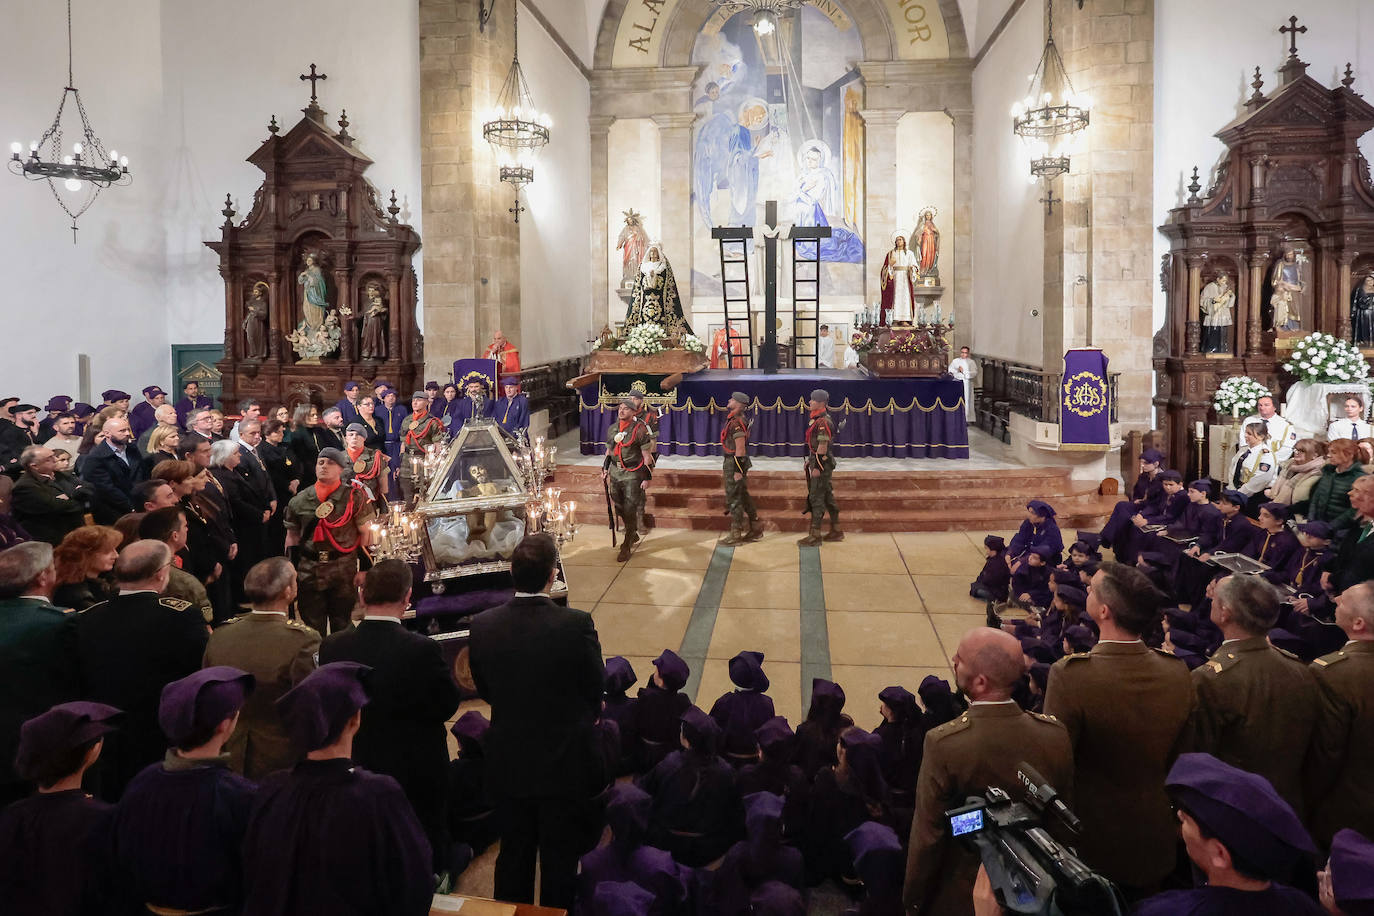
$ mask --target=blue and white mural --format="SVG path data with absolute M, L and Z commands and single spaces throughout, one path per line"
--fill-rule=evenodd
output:
M 693 61 L 704 66 L 694 92 L 698 118 L 694 140 L 692 186 L 695 264 L 694 296 L 720 295 L 718 248 L 708 233 L 715 226 L 751 226 L 763 221 L 765 201 L 778 200 L 780 220 L 802 226 L 830 226 L 833 235 L 822 242 L 823 289 L 861 289 L 864 245 L 858 229 L 863 207 L 862 82 L 850 63 L 863 58 L 857 31 L 844 13 L 827 14 L 806 5 L 796 15 L 783 18 L 774 33 L 760 37 L 752 27 L 752 13 L 718 14 L 706 22 L 694 45 Z

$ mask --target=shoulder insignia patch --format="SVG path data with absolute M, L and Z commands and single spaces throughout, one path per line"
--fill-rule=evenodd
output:
M 1062 661 L 1066 663 L 1066 664 L 1081 660 L 1084 661 L 1091 659 L 1091 652 L 1076 652 L 1063 657 Z
M 1031 712 L 1030 715 L 1036 719 L 1049 723 L 1059 724 L 1056 717 L 1052 715 L 1041 713 Z
M 1178 656 L 1159 647 L 1151 647 L 1153 651 L 1167 658 L 1182 661 Z
M 1267 472 L 1271 469 L 1271 464 L 1267 462 L 1261 462 L 1259 465 L 1259 470 Z
M 971 724 L 970 718 L 966 711 L 958 718 L 945 723 L 932 730 L 930 734 L 940 738 L 957 733 L 968 728 Z
M 1344 660 L 1348 657 L 1344 650 L 1340 650 L 1318 658 L 1314 662 L 1315 665 L 1325 668 L 1338 663 Z
M 159 599 L 159 603 L 163 606 L 178 612 L 185 611 L 193 606 L 191 602 L 179 598 L 171 597 L 163 597 Z
M 1274 646 L 1271 642 L 1270 647 L 1281 655 L 1290 659 L 1298 661 L 1301 661 L 1301 657 L 1290 651 L 1278 646 Z
M 287 619 L 285 624 L 289 627 L 303 631 L 315 632 L 313 628 L 301 622 L 295 620 Z

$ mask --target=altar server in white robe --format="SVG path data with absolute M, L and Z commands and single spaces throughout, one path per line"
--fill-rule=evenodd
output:
M 820 325 L 817 346 L 817 368 L 828 369 L 835 369 L 835 342 L 828 325 Z
M 965 346 L 960 349 L 960 355 L 951 361 L 948 372 L 956 379 L 962 381 L 964 392 L 964 398 L 967 421 L 972 422 L 975 418 L 973 391 L 973 384 L 978 372 L 977 363 L 971 359 L 969 347 Z

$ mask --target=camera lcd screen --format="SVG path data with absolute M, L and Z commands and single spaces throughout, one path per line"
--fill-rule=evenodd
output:
M 980 809 L 959 813 L 949 817 L 953 836 L 957 837 L 982 830 L 984 826 L 983 809 Z

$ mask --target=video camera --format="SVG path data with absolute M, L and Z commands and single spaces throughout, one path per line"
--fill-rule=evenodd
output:
M 980 855 L 999 903 L 1007 912 L 1043 916 L 1120 916 L 1126 912 L 1125 902 L 1111 881 L 1089 869 L 1070 848 L 1054 840 L 1045 828 L 1045 813 L 1050 811 L 1073 834 L 1082 830 L 1079 820 L 1063 802 L 1053 787 L 1028 764 L 1020 763 L 1017 775 L 1025 790 L 1025 801 L 1014 801 L 1002 788 L 988 787 L 984 797 L 970 796 L 964 806 L 946 811 L 952 834 Z

